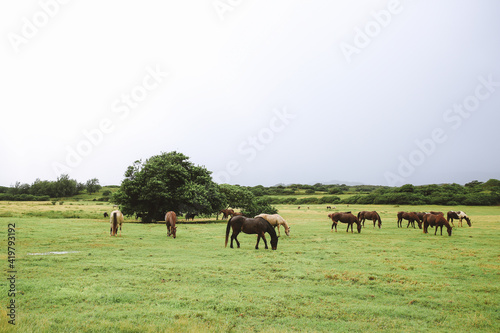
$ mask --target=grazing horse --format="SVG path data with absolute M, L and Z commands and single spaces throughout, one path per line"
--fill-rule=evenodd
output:
M 346 232 L 348 232 L 349 228 L 350 227 L 351 227 L 351 231 L 353 234 L 353 224 L 356 223 L 358 232 L 359 234 L 361 231 L 361 224 L 356 216 L 349 212 L 350 213 L 343 213 L 339 212 L 339 213 L 328 214 L 328 217 L 332 219 L 333 223 L 332 224 L 331 232 L 332 232 L 334 227 L 335 227 L 335 232 L 337 232 L 337 225 L 339 221 L 347 224 L 347 228 Z
M 455 219 L 459 219 L 459 226 L 463 227 L 462 226 L 462 219 L 465 219 L 470 228 L 471 224 L 471 221 L 469 217 L 462 211 L 449 211 L 447 214 L 447 220 L 449 223 L 451 219 L 451 223 L 454 227 L 453 220 Z
M 111 226 L 110 231 L 110 236 L 116 236 L 119 226 L 120 233 L 120 237 L 121 235 L 122 225 L 124 221 L 124 218 L 122 213 L 118 210 L 113 210 L 115 211 L 111 212 L 110 221 Z
M 376 225 L 377 220 L 378 222 L 378 227 L 381 228 L 381 226 L 382 222 L 379 214 L 375 211 L 362 211 L 358 213 L 357 217 L 360 222 L 364 226 L 365 219 L 372 220 L 375 228 Z
M 105 213 L 103 214 L 104 218 L 109 217 L 109 214 L 107 212 L 103 212 Z
M 421 221 L 415 212 L 403 212 L 401 211 L 397 213 L 398 222 L 397 220 L 397 226 L 402 228 L 402 220 L 404 219 L 408 220 L 408 223 L 407 228 L 408 228 L 410 224 L 410 222 L 415 229 L 415 225 L 414 222 L 417 221 L 419 228 L 422 229 Z
M 230 216 L 232 217 L 234 213 L 234 210 L 232 209 L 223 209 L 219 211 L 221 212 L 220 213 L 224 214 L 223 215 L 223 219 L 227 219 L 229 215 Z
M 199 214 L 195 213 L 186 213 L 186 216 L 185 217 L 187 222 L 190 218 L 193 222 L 194 221 L 194 217 Z
M 427 214 L 425 214 L 423 222 L 424 226 L 423 231 L 424 233 L 428 233 L 428 226 L 435 227 L 435 235 L 437 234 L 437 230 L 439 226 L 441 229 L 441 236 L 442 234 L 442 230 L 444 225 L 445 227 L 446 225 L 448 234 L 450 237 L 452 234 L 452 227 L 449 223 L 444 217 L 443 215 Z
M 175 240 L 176 236 L 176 227 L 177 217 L 175 212 L 173 211 L 168 211 L 165 216 L 165 218 L 167 229 L 167 237 L 172 236 Z
M 271 242 L 270 240 L 272 250 L 276 250 L 278 242 L 278 237 L 274 229 L 268 221 L 263 218 L 259 217 L 255 218 L 247 218 L 243 216 L 235 216 L 228 220 L 226 230 L 225 247 L 227 247 L 229 232 L 232 227 L 231 242 L 230 247 L 233 248 L 233 240 L 235 240 L 238 248 L 240 248 L 240 244 L 237 238 L 238 235 L 241 231 L 248 234 L 258 234 L 257 243 L 254 249 L 258 249 L 258 245 L 261 237 L 265 244 L 265 248 L 268 249 L 267 240 L 266 242 L 265 233 L 268 232 L 271 238 Z
M 283 226 L 285 230 L 285 233 L 288 237 L 290 234 L 290 228 L 288 224 L 283 217 L 282 217 L 278 214 L 260 214 L 256 216 L 253 218 L 261 217 L 268 221 L 274 228 L 278 227 L 278 234 L 280 237 L 280 225 L 284 225 Z

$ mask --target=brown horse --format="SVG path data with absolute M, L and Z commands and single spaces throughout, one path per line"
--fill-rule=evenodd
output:
M 177 217 L 175 212 L 173 211 L 168 211 L 165 216 L 165 218 L 167 229 L 167 237 L 172 236 L 175 240 L 176 236 L 176 227 Z
M 232 209 L 221 209 L 219 212 L 223 214 L 223 219 L 227 219 L 229 216 L 232 217 L 234 213 L 234 210 Z
M 376 225 L 377 220 L 378 222 L 378 227 L 381 228 L 382 221 L 379 215 L 376 211 L 362 211 L 358 213 L 357 217 L 360 222 L 364 226 L 365 219 L 372 220 L 373 222 L 374 228 Z
M 462 211 L 449 211 L 447 214 L 447 220 L 449 223 L 451 219 L 451 223 L 454 227 L 453 220 L 455 219 L 459 219 L 459 223 L 458 223 L 462 228 L 462 220 L 465 219 L 470 228 L 471 224 L 471 221 L 469 217 Z
M 415 225 L 414 222 L 417 221 L 419 228 L 422 229 L 422 226 L 421 221 L 415 212 L 403 212 L 401 211 L 397 213 L 398 222 L 397 220 L 397 226 L 402 228 L 402 220 L 404 219 L 408 220 L 408 223 L 407 228 L 408 228 L 410 224 L 410 222 L 415 229 Z
M 339 221 L 347 224 L 347 228 L 346 232 L 348 232 L 349 228 L 350 227 L 351 227 L 351 231 L 353 234 L 353 224 L 356 223 L 358 232 L 359 234 L 361 231 L 361 224 L 356 216 L 349 212 L 350 213 L 343 213 L 339 212 L 339 213 L 328 214 L 328 217 L 332 219 L 333 223 L 332 224 L 331 232 L 332 232 L 334 227 L 335 227 L 335 232 L 337 232 L 337 225 Z
M 119 226 L 120 234 L 121 237 L 121 231 L 124 220 L 123 214 L 118 210 L 114 210 L 116 211 L 111 212 L 110 221 L 111 226 L 110 231 L 110 236 L 116 236 L 118 231 Z
M 423 221 L 424 226 L 423 231 L 424 233 L 428 233 L 428 226 L 435 227 L 435 234 L 436 236 L 438 227 L 440 227 L 441 234 L 442 236 L 442 230 L 444 225 L 445 227 L 446 225 L 448 234 L 450 237 L 452 234 L 452 227 L 448 221 L 446 220 L 442 214 L 438 215 L 432 214 L 426 214 Z
M 241 231 L 247 234 L 256 234 L 258 235 L 256 244 L 255 249 L 258 249 L 258 245 L 261 237 L 265 244 L 265 248 L 268 249 L 267 240 L 266 242 L 265 233 L 268 232 L 271 238 L 271 242 L 270 240 L 272 250 L 277 250 L 278 238 L 276 232 L 269 222 L 263 218 L 259 217 L 255 218 L 247 218 L 243 216 L 235 216 L 228 220 L 226 230 L 225 247 L 227 247 L 229 232 L 232 227 L 231 242 L 230 247 L 233 248 L 233 240 L 235 240 L 238 248 L 240 248 L 240 244 L 237 238 L 238 235 Z

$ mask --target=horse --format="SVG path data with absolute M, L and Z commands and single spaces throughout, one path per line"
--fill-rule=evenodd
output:
M 375 211 L 362 211 L 358 213 L 357 217 L 360 222 L 364 226 L 365 219 L 372 220 L 375 228 L 375 226 L 377 221 L 378 221 L 378 226 L 380 230 L 382 222 L 379 214 Z
M 435 215 L 444 215 L 444 213 L 443 212 L 435 211 L 431 211 L 428 213 Z
M 116 236 L 119 226 L 120 233 L 120 237 L 121 235 L 122 225 L 124 221 L 124 218 L 122 213 L 118 210 L 113 210 L 115 211 L 111 212 L 110 221 L 111 226 L 110 231 L 110 236 Z
M 190 218 L 193 222 L 194 221 L 194 217 L 199 214 L 195 213 L 186 213 L 186 216 L 185 217 L 187 222 Z
M 165 216 L 165 220 L 167 228 L 167 237 L 172 236 L 175 240 L 176 236 L 176 227 L 177 217 L 175 212 L 173 211 L 168 211 Z
M 278 214 L 260 214 L 256 216 L 253 218 L 261 217 L 267 220 L 274 228 L 278 227 L 278 234 L 280 237 L 280 225 L 284 225 L 283 226 L 285 230 L 285 233 L 288 237 L 290 234 L 290 228 L 288 224 L 283 217 L 282 217 Z
M 332 219 L 333 223 L 332 224 L 331 232 L 332 232 L 334 227 L 335 227 L 335 232 L 337 232 L 337 225 L 339 221 L 343 223 L 347 223 L 347 228 L 346 232 L 348 232 L 349 228 L 350 227 L 351 227 L 351 231 L 353 234 L 353 224 L 356 223 L 358 232 L 359 234 L 361 231 L 361 224 L 356 216 L 349 212 L 350 213 L 343 213 L 339 212 L 339 213 L 328 214 L 328 217 Z
M 453 220 L 454 219 L 459 219 L 459 224 L 462 228 L 462 219 L 465 219 L 470 228 L 471 226 L 471 221 L 467 214 L 462 211 L 449 211 L 447 214 L 447 220 L 449 223 L 451 219 L 451 223 L 454 227 Z
M 233 240 L 235 240 L 238 248 L 240 248 L 240 244 L 237 238 L 238 235 L 241 231 L 247 234 L 256 234 L 258 235 L 256 244 L 255 249 L 258 249 L 258 245 L 261 237 L 265 244 L 265 248 L 268 249 L 267 240 L 266 242 L 265 233 L 268 232 L 271 238 L 271 242 L 270 240 L 272 250 L 276 250 L 278 242 L 278 237 L 274 229 L 270 223 L 262 217 L 252 218 L 247 218 L 243 216 L 235 216 L 228 220 L 226 230 L 225 247 L 227 247 L 229 232 L 232 227 L 231 242 L 230 247 L 233 248 Z
M 229 215 L 230 216 L 232 217 L 235 211 L 232 209 L 221 209 L 219 212 L 223 214 L 223 219 L 227 219 Z
M 106 218 L 109 217 L 109 214 L 106 212 L 105 211 L 103 215 L 105 219 Z
M 425 214 L 428 214 L 428 212 L 417 212 L 416 214 L 419 218 L 422 222 L 423 220 L 423 218 Z
M 401 211 L 397 213 L 398 222 L 397 220 L 397 226 L 402 228 L 402 220 L 405 219 L 409 221 L 407 227 L 408 228 L 410 224 L 410 222 L 415 229 L 415 225 L 414 222 L 417 221 L 419 228 L 422 229 L 421 221 L 415 212 L 403 212 Z
M 424 223 L 423 233 L 428 233 L 428 226 L 435 227 L 435 235 L 437 234 L 437 230 L 439 226 L 441 229 L 441 236 L 442 234 L 443 225 L 447 227 L 448 236 L 452 236 L 452 227 L 448 221 L 444 218 L 444 215 L 427 214 L 424 216 L 423 225 Z

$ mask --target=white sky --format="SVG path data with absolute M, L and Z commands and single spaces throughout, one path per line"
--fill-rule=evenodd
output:
M 54 181 L 61 171 L 82 182 L 97 177 L 102 185 L 121 184 L 125 169 L 135 161 L 173 150 L 186 154 L 192 161 L 213 171 L 215 181 L 246 185 L 340 181 L 387 185 L 442 183 L 500 178 L 500 157 L 498 153 L 500 109 L 500 2 L 495 0 L 387 1 L 212 0 L 178 1 L 97 1 L 39 0 L 0 2 L 0 107 L 2 114 L 0 125 L 0 185 L 9 186 L 18 181 L 31 184 L 36 178 Z M 93 132 L 92 143 L 84 134 Z

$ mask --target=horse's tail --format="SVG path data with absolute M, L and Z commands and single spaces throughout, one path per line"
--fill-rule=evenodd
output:
M 230 228 L 231 228 L 231 221 L 233 218 L 232 216 L 228 221 L 227 223 L 225 239 L 225 247 L 227 247 L 228 240 Z
M 359 221 L 361 213 L 361 212 L 362 211 L 358 212 L 357 217 Z
M 115 212 L 113 212 L 113 222 L 112 231 L 113 235 L 117 233 L 117 228 L 118 222 L 117 213 Z

